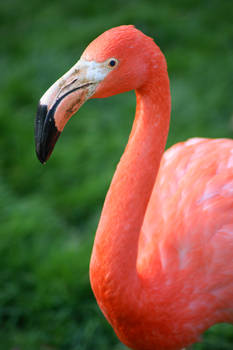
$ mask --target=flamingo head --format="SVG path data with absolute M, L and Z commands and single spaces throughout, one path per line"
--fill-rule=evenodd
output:
M 151 65 L 156 66 L 156 63 L 151 60 L 151 52 L 157 50 L 157 54 L 152 57 L 161 56 L 160 50 L 154 43 L 152 39 L 148 37 L 131 25 L 113 28 L 105 32 L 90 43 L 83 53 L 79 61 L 65 74 L 47 90 L 40 100 L 37 112 L 35 127 L 35 134 L 36 152 L 39 160 L 43 163 L 47 161 L 52 152 L 56 142 L 68 120 L 83 104 L 88 98 L 101 98 L 140 88 L 148 78 Z

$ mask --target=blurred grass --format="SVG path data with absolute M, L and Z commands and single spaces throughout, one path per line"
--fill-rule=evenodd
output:
M 220 137 L 232 137 L 233 95 L 233 28 L 232 24 L 233 4 L 231 0 L 196 0 L 156 1 L 122 0 L 94 2 L 85 0 L 49 1 L 33 0 L 24 3 L 19 0 L 10 0 L 0 2 L 0 29 L 1 41 L 0 68 L 1 72 L 0 87 L 0 207 L 1 223 L 0 234 L 1 280 L 0 299 L 0 348 L 6 350 L 50 350 L 57 349 L 74 350 L 123 349 L 96 305 L 89 285 L 88 266 L 94 234 L 107 188 L 127 139 L 132 121 L 135 107 L 135 98 L 133 92 L 103 100 L 90 100 L 71 121 L 57 145 L 53 156 L 48 165 L 42 167 L 34 156 L 34 118 L 38 100 L 47 88 L 76 61 L 87 44 L 106 29 L 121 24 L 133 24 L 155 39 L 166 55 L 170 74 L 173 105 L 171 126 L 168 145 L 193 136 Z M 207 332 L 202 343 L 195 345 L 193 349 L 231 350 L 233 345 L 233 330 L 231 325 L 217 325 Z

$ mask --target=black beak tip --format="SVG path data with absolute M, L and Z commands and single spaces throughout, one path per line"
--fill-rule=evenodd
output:
M 57 140 L 61 133 L 57 128 L 55 124 L 54 117 L 54 109 L 48 110 L 47 105 L 43 105 L 39 104 L 38 106 L 35 124 L 35 139 L 36 153 L 39 161 L 43 164 L 48 160 L 52 152 Z
M 44 159 L 44 158 L 40 152 L 36 149 L 36 153 L 37 157 L 41 164 L 45 164 L 47 159 Z

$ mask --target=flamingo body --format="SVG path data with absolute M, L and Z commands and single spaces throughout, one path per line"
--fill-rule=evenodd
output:
M 172 286 L 173 300 L 184 298 L 187 305 L 176 309 L 181 311 L 180 317 L 187 320 L 187 315 L 191 312 L 191 319 L 196 314 L 198 324 L 201 325 L 203 316 L 203 309 L 211 305 L 209 319 L 210 323 L 232 321 L 233 282 L 232 278 L 233 264 L 232 260 L 233 210 L 233 141 L 226 139 L 204 139 L 196 138 L 177 144 L 166 151 L 162 158 L 159 171 L 145 215 L 139 240 L 137 267 L 139 273 L 153 280 L 154 271 L 153 265 L 160 264 L 159 276 L 163 281 L 159 287 L 161 291 L 161 285 Z M 208 303 L 208 298 L 212 299 L 213 303 Z M 178 318 L 176 313 L 176 323 Z
M 135 119 L 126 149 L 118 165 L 106 198 L 95 239 L 90 266 L 91 285 L 99 306 L 122 342 L 131 348 L 137 350 L 178 350 L 199 340 L 202 333 L 212 325 L 219 322 L 233 322 L 233 141 L 226 139 L 192 139 L 174 146 L 163 154 L 169 126 L 171 105 L 169 82 L 165 58 L 156 44 L 149 38 L 132 26 L 121 26 L 105 32 L 89 45 L 76 65 L 50 88 L 41 98 L 36 121 L 36 142 L 38 158 L 43 162 L 49 158 L 55 143 L 69 118 L 89 98 L 107 97 L 119 93 L 135 89 L 137 102 Z

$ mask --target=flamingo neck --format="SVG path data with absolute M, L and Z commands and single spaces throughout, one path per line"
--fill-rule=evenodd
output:
M 135 119 L 126 149 L 118 165 L 108 192 L 97 231 L 90 266 L 90 275 L 92 288 L 101 309 L 110 322 L 114 326 L 117 321 L 116 309 L 122 314 L 122 309 L 127 302 L 127 310 L 131 310 L 129 305 L 133 300 L 140 291 L 140 284 L 136 268 L 136 264 L 138 249 L 138 240 L 146 209 L 155 181 L 166 142 L 169 127 L 170 111 L 170 95 L 169 82 L 165 60 L 162 55 L 162 68 L 158 69 L 150 74 L 150 80 L 140 89 L 136 90 L 136 97 L 137 103 Z

